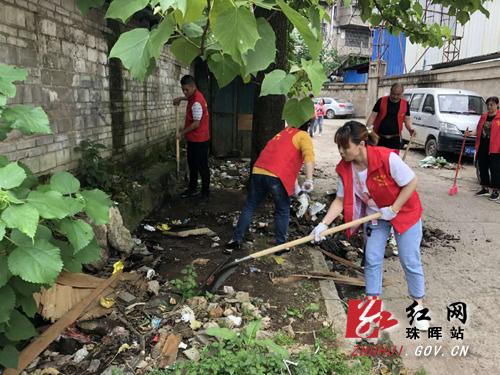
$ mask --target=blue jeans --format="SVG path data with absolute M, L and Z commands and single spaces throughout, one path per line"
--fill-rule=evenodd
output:
M 425 286 L 423 270 L 420 255 L 420 245 L 422 238 L 422 222 L 420 219 L 418 222 L 402 234 L 400 234 L 395 230 L 395 236 L 399 251 L 399 258 L 404 271 L 410 297 L 414 299 L 422 299 L 425 294 Z M 392 226 L 389 221 L 379 220 L 376 225 L 369 223 L 365 225 L 366 246 L 365 251 L 365 266 L 364 270 L 366 287 L 366 294 L 370 296 L 377 296 L 381 294 L 382 290 L 383 262 L 387 240 Z
M 322 116 L 318 116 L 316 120 L 317 125 L 316 126 L 316 130 L 320 133 L 318 134 L 322 134 L 323 126 L 323 121 L 324 117 Z
M 233 235 L 233 240 L 242 243 L 245 234 L 252 220 L 252 218 L 258 206 L 266 197 L 270 192 L 273 198 L 275 206 L 275 237 L 277 244 L 286 243 L 290 212 L 290 199 L 287 192 L 279 178 L 260 174 L 252 174 L 247 198 Z

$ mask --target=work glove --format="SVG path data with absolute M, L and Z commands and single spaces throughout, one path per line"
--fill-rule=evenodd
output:
M 381 217 L 382 220 L 390 221 L 394 219 L 397 215 L 397 213 L 393 211 L 392 207 L 390 206 L 386 206 L 388 207 L 383 207 L 380 209 Z
M 313 184 L 313 180 L 311 179 L 307 179 L 303 182 L 301 190 L 307 193 L 308 193 L 312 192 L 314 187 Z
M 309 234 L 314 236 L 314 240 L 311 242 L 316 243 L 318 243 L 324 240 L 326 238 L 319 235 L 321 234 L 321 233 L 328 229 L 328 226 L 322 222 L 320 222 L 313 230 L 313 231 Z
M 294 196 L 296 197 L 300 196 L 299 195 L 302 191 L 301 187 L 297 184 L 296 183 L 294 190 Z

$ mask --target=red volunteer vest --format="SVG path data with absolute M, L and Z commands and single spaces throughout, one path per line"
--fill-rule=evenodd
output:
M 378 113 L 374 122 L 374 130 L 378 135 L 379 128 L 382 121 L 387 115 L 387 111 L 389 96 L 385 96 L 381 98 L 380 112 Z M 408 105 L 408 102 L 404 99 L 400 99 L 400 106 L 399 111 L 397 117 L 398 120 L 399 134 L 401 134 L 406 113 Z
M 496 116 L 494 118 L 491 125 L 490 142 L 489 153 L 492 154 L 500 153 L 500 110 L 497 110 Z M 489 113 L 485 113 L 480 117 L 477 128 L 475 144 L 476 155 L 480 144 L 482 131 L 487 118 Z
M 278 176 L 289 195 L 293 195 L 294 191 L 295 181 L 299 173 L 303 163 L 303 159 L 302 152 L 294 146 L 292 139 L 300 130 L 296 128 L 285 128 L 268 142 L 255 163 L 255 166 L 266 170 Z
M 367 188 L 372 198 L 379 208 L 390 206 L 394 203 L 402 188 L 393 180 L 390 174 L 389 157 L 392 150 L 382 147 L 377 147 L 367 146 L 368 159 Z M 398 233 L 403 233 L 410 228 L 420 220 L 423 210 L 417 191 L 415 191 L 396 216 L 391 222 Z M 349 222 L 353 220 L 354 212 L 354 193 L 353 186 L 352 163 L 341 160 L 336 169 L 343 182 L 344 188 L 343 209 L 345 222 Z M 355 230 L 348 230 L 347 234 L 349 237 L 354 234 Z
M 204 142 L 210 140 L 209 131 L 209 122 L 208 109 L 206 101 L 202 93 L 197 89 L 192 96 L 188 98 L 188 102 L 186 108 L 186 112 L 184 129 L 193 123 L 192 107 L 195 102 L 199 102 L 202 106 L 203 112 L 199 127 L 189 132 L 185 135 L 187 141 L 192 142 Z

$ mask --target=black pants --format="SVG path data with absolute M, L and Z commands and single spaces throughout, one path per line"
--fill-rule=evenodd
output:
M 385 138 L 382 136 L 380 136 L 377 146 L 379 146 L 398 150 L 402 148 L 401 145 L 401 137 Z
M 197 190 L 198 184 L 198 173 L 201 177 L 202 181 L 202 192 L 208 192 L 210 184 L 210 173 L 208 163 L 208 159 L 209 141 L 204 142 L 187 142 L 187 160 L 190 173 L 189 182 L 189 189 L 194 191 Z
M 480 175 L 481 185 L 485 187 L 489 187 L 496 190 L 500 190 L 500 154 L 489 154 L 489 148 L 490 138 L 481 138 L 477 158 Z

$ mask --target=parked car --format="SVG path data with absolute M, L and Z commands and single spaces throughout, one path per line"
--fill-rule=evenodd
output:
M 486 111 L 486 105 L 484 99 L 478 94 L 472 91 L 455 89 L 439 88 L 411 88 L 404 91 L 404 97 L 409 103 L 413 126 L 416 131 L 415 143 L 424 146 L 426 155 L 433 156 L 446 152 L 459 154 L 466 129 L 472 131 L 476 129 L 480 115 Z M 465 155 L 474 156 L 474 151 L 475 137 L 471 137 L 466 140 Z M 405 127 L 402 135 L 404 140 L 408 141 L 410 136 Z
M 325 113 L 325 118 L 332 119 L 338 116 L 353 116 L 354 113 L 353 104 L 350 102 L 340 98 L 322 97 L 315 97 L 313 102 L 318 103 L 319 99 L 323 99 L 324 103 Z

